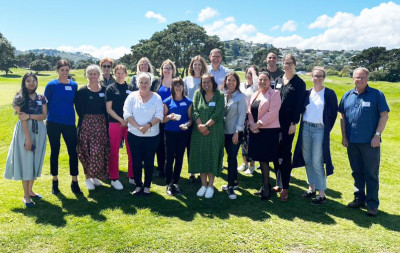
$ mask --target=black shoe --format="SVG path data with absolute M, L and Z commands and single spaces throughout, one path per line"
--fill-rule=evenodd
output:
M 311 204 L 316 205 L 320 205 L 326 202 L 326 197 L 317 196 L 316 198 L 312 199 Z
M 81 195 L 83 194 L 81 190 L 80 189 L 78 182 L 79 181 L 72 181 L 71 185 L 71 189 L 73 193 L 77 195 Z
M 174 184 L 172 185 L 173 189 L 173 195 L 181 195 L 181 192 L 179 188 L 178 184 Z
M 378 208 L 368 208 L 367 213 L 368 217 L 369 216 L 375 217 L 376 216 L 378 212 Z
M 301 196 L 301 197 L 305 199 L 307 198 L 311 198 L 315 196 L 316 196 L 316 192 L 314 191 L 315 192 L 309 191 L 304 192 Z
M 194 175 L 190 175 L 189 180 L 190 183 L 195 183 L 196 181 L 196 177 Z
M 356 198 L 351 202 L 347 205 L 347 206 L 351 208 L 362 208 L 366 206 L 366 205 L 364 201 L 360 201 L 360 200 Z
M 58 186 L 58 180 L 52 180 L 52 194 L 56 195 L 60 193 Z
M 172 196 L 173 195 L 172 184 L 168 184 L 166 187 L 166 193 L 168 196 Z
M 262 187 L 260 195 L 261 200 L 266 200 L 270 198 L 271 192 L 271 186 L 269 183 L 268 185 L 264 187 L 264 186 Z

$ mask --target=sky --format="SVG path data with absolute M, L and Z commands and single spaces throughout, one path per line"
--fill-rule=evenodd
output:
M 302 1 L 294 0 L 281 1 L 259 0 L 220 0 L 208 1 L 174 0 L 166 1 L 154 0 L 148 1 L 120 0 L 116 1 L 88 0 L 53 1 L 47 0 L 0 0 L 0 31 L 18 50 L 39 49 L 46 48 L 74 52 L 78 51 L 90 54 L 98 58 L 109 57 L 116 59 L 130 52 L 130 48 L 142 39 L 149 39 L 154 32 L 166 29 L 169 24 L 179 21 L 188 20 L 205 28 L 208 35 L 218 35 L 222 41 L 236 38 L 259 43 L 269 43 L 279 48 L 292 47 L 303 49 L 360 50 L 375 46 L 383 46 L 388 49 L 400 48 L 400 0 L 385 1 L 371 0 L 306 0 Z

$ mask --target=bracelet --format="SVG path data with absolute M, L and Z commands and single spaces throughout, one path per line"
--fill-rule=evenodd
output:
M 153 126 L 151 122 L 146 123 L 149 124 L 150 124 L 150 128 Z

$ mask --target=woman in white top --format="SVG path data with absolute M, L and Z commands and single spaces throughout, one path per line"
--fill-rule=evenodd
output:
M 191 61 L 189 65 L 189 76 L 188 76 L 183 79 L 184 85 L 184 91 L 186 95 L 189 99 L 193 101 L 193 99 L 195 91 L 199 89 L 199 87 L 201 80 L 201 76 L 207 72 L 207 66 L 206 62 L 202 56 L 198 55 L 191 60 Z M 187 147 L 187 160 L 189 164 L 190 145 L 191 139 L 191 135 L 190 135 L 188 139 Z M 189 178 L 189 182 L 193 183 L 197 181 L 196 180 L 195 174 L 191 174 Z M 192 125 L 189 130 L 191 134 L 192 128 Z M 197 178 L 200 179 L 200 177 Z
M 338 106 L 337 97 L 334 91 L 324 86 L 325 70 L 321 67 L 314 67 L 312 74 L 313 88 L 307 91 L 304 105 L 305 107 L 300 124 L 300 129 L 298 139 L 293 158 L 293 167 L 301 167 L 305 165 L 309 189 L 301 195 L 304 198 L 312 198 L 316 196 L 316 189 L 318 189 L 320 195 L 312 200 L 312 204 L 320 204 L 325 203 L 326 177 L 333 173 L 333 167 L 330 154 L 329 141 L 330 143 L 330 132 L 334 125 L 337 115 Z M 326 164 L 326 173 L 323 165 Z
M 259 90 L 258 81 L 258 68 L 254 65 L 252 65 L 247 68 L 245 72 L 245 76 L 247 81 L 240 83 L 240 90 L 246 97 L 247 106 L 249 106 L 250 99 L 253 93 Z M 255 169 L 255 163 L 248 155 L 248 140 L 249 134 L 247 126 L 243 133 L 243 141 L 241 145 L 242 151 L 243 164 L 238 167 L 238 171 L 245 171 L 245 174 L 249 175 L 253 173 Z M 248 120 L 246 116 L 245 126 L 249 125 L 247 124 Z M 247 164 L 250 163 L 250 166 Z
M 154 166 L 154 158 L 156 150 L 160 140 L 159 131 L 159 123 L 163 118 L 163 106 L 161 98 L 158 94 L 150 91 L 151 77 L 148 73 L 142 73 L 137 76 L 139 90 L 131 93 L 125 100 L 123 111 L 124 111 L 123 118 L 128 121 L 128 142 L 131 149 L 133 164 L 133 169 L 135 177 L 136 188 L 133 194 L 137 195 L 142 193 L 146 195 L 150 194 L 150 189 Z M 142 179 L 142 164 L 144 161 L 145 177 L 144 185 Z

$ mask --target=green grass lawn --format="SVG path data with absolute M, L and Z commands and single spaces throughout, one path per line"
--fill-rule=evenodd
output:
M 51 179 L 49 165 L 50 147 L 47 148 L 42 175 L 35 185 L 36 192 L 44 195 L 44 199 L 36 201 L 36 206 L 30 210 L 23 207 L 22 200 L 23 193 L 21 183 L 3 179 L 6 158 L 16 120 L 11 105 L 13 97 L 18 90 L 25 70 L 15 69 L 12 76 L 0 75 L 0 152 L 0 252 L 208 252 L 400 252 L 400 180 L 397 171 L 400 167 L 397 162 L 400 156 L 399 135 L 400 83 L 376 82 L 369 85 L 384 91 L 391 110 L 388 123 L 383 136 L 380 176 L 380 212 L 376 218 L 365 216 L 365 210 L 355 210 L 345 207 L 353 198 L 353 182 L 346 152 L 342 145 L 338 120 L 331 134 L 332 140 L 331 147 L 335 173 L 328 178 L 327 202 L 321 206 L 312 206 L 309 201 L 301 198 L 301 193 L 307 189 L 306 177 L 304 168 L 293 170 L 288 203 L 281 203 L 275 194 L 266 203 L 253 195 L 261 182 L 260 172 L 256 171 L 252 177 L 239 173 L 238 200 L 229 200 L 227 194 L 220 189 L 227 179 L 226 169 L 216 181 L 216 194 L 209 200 L 196 198 L 196 193 L 200 184 L 190 184 L 188 180 L 187 165 L 185 160 L 180 184 L 183 194 L 178 197 L 170 197 L 165 194 L 165 182 L 155 177 L 151 197 L 134 197 L 129 193 L 133 190 L 127 181 L 127 157 L 124 150 L 120 152 L 121 180 L 125 188 L 121 191 L 114 190 L 107 182 L 89 193 L 84 186 L 84 178 L 81 164 L 79 180 L 84 196 L 78 198 L 71 193 L 67 152 L 63 142 L 60 157 L 60 196 L 51 195 Z M 340 99 L 345 91 L 353 88 L 352 79 L 327 76 L 326 86 L 334 89 Z M 46 83 L 56 77 L 56 72 L 41 72 L 39 79 L 39 92 L 43 92 Z M 80 86 L 86 83 L 82 70 L 72 71 Z M 311 82 L 310 76 L 302 76 L 310 88 Z

